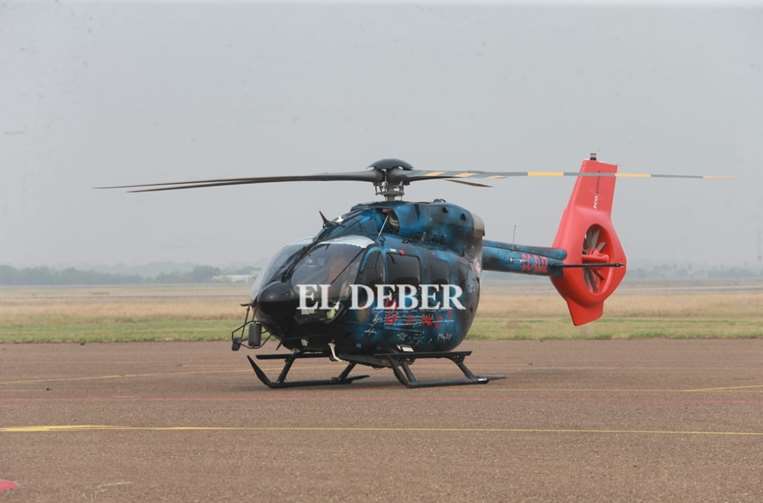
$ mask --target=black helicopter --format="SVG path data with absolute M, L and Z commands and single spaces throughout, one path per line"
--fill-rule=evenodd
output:
M 618 172 L 616 165 L 599 162 L 593 153 L 577 172 L 509 171 L 423 171 L 399 159 L 382 159 L 363 171 L 293 176 L 249 177 L 107 187 L 98 188 L 127 188 L 136 193 L 249 184 L 306 181 L 369 181 L 384 201 L 356 205 L 333 221 L 321 214 L 324 225 L 314 238 L 285 246 L 259 274 L 253 286 L 243 324 L 232 332 L 233 351 L 243 346 L 252 349 L 263 347 L 263 334 L 277 339 L 290 353 L 256 355 L 258 360 L 283 359 L 285 365 L 276 380 L 271 380 L 250 356 L 246 356 L 259 379 L 269 387 L 348 384 L 367 375 L 349 376 L 357 364 L 378 368 L 391 368 L 398 381 L 408 387 L 488 383 L 490 378 L 473 374 L 464 362 L 470 351 L 454 351 L 468 333 L 479 304 L 481 270 L 548 276 L 566 301 L 574 325 L 582 325 L 602 316 L 604 302 L 615 290 L 625 276 L 627 259 L 610 219 L 617 177 L 720 178 L 695 175 L 660 175 Z M 439 199 L 429 202 L 402 201 L 406 185 L 425 180 L 444 180 L 479 187 L 490 187 L 490 181 L 523 176 L 536 177 L 578 177 L 551 248 L 484 240 L 485 228 L 481 218 L 466 209 Z M 338 377 L 324 380 L 286 381 L 287 375 L 295 359 L 324 358 L 347 363 Z M 410 366 L 418 359 L 442 358 L 454 362 L 464 374 L 465 379 L 428 382 L 418 381 Z

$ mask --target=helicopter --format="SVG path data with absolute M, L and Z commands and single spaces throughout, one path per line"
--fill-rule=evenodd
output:
M 594 153 L 582 163 L 579 171 L 450 171 L 420 170 L 399 159 L 381 159 L 363 171 L 301 175 L 232 178 L 103 187 L 96 188 L 125 188 L 132 192 L 150 192 L 264 183 L 356 181 L 371 183 L 380 201 L 356 204 L 348 212 L 332 220 L 319 211 L 323 226 L 313 238 L 286 245 L 269 261 L 254 281 L 242 324 L 231 332 L 232 349 L 259 349 L 272 337 L 290 352 L 246 356 L 258 379 L 269 388 L 350 384 L 369 375 L 350 375 L 357 365 L 378 369 L 389 368 L 400 383 L 408 388 L 468 384 L 484 384 L 501 376 L 476 376 L 464 362 L 472 351 L 455 351 L 468 334 L 479 305 L 482 270 L 547 276 L 566 302 L 573 325 L 582 325 L 601 318 L 605 300 L 616 290 L 626 274 L 627 258 L 610 218 L 617 178 L 671 178 L 704 179 L 729 177 L 619 172 L 617 165 L 600 162 Z M 442 199 L 423 202 L 403 201 L 405 187 L 417 181 L 442 180 L 478 187 L 491 187 L 490 182 L 512 177 L 573 177 L 577 178 L 551 247 L 531 246 L 485 239 L 485 225 L 477 214 Z M 326 358 L 346 365 L 340 374 L 329 379 L 292 381 L 286 379 L 295 360 L 308 358 Z M 419 381 L 411 367 L 418 359 L 443 359 L 453 362 L 464 375 L 463 379 Z M 277 378 L 269 378 L 255 360 L 284 360 L 284 365 Z

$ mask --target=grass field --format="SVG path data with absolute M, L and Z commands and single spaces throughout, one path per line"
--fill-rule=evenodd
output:
M 572 327 L 563 301 L 547 282 L 492 283 L 484 288 L 478 316 L 468 337 L 476 339 L 540 339 L 576 338 L 593 339 L 662 337 L 679 338 L 763 337 L 763 283 L 734 285 L 717 283 L 695 284 L 641 283 L 625 284 L 606 304 L 605 317 L 585 327 Z M 54 287 L 0 288 L 0 342 L 97 342 L 195 340 L 226 340 L 234 327 L 241 323 L 243 311 L 239 304 L 247 301 L 247 286 L 223 285 L 181 285 L 176 286 Z

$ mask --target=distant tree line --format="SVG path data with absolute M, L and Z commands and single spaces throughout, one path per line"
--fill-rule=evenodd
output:
M 136 274 L 103 272 L 71 268 L 57 269 L 46 267 L 17 268 L 0 264 L 0 286 L 21 285 L 83 285 L 205 283 L 216 281 L 225 281 L 225 275 L 249 275 L 254 278 L 255 272 L 252 268 L 221 269 L 213 266 L 199 265 L 183 271 L 163 272 L 150 276 Z M 650 267 L 634 268 L 627 273 L 631 280 L 669 279 L 688 280 L 740 280 L 752 278 L 763 278 L 763 267 L 711 267 L 707 268 L 673 265 L 658 265 Z M 486 279 L 501 281 L 510 279 L 515 281 L 523 278 L 487 271 L 484 275 Z
M 631 281 L 673 280 L 678 281 L 731 281 L 736 282 L 750 280 L 758 281 L 763 279 L 763 265 L 721 266 L 698 266 L 671 264 L 659 264 L 651 266 L 644 266 L 629 268 L 626 278 Z M 492 271 L 484 271 L 481 276 L 484 280 L 495 282 L 508 281 L 513 283 L 522 282 L 537 282 L 543 280 L 537 276 L 513 275 Z
M 148 277 L 132 274 L 119 274 L 99 272 L 90 270 L 82 270 L 74 268 L 56 269 L 44 267 L 17 268 L 5 265 L 0 265 L 0 285 L 88 285 L 121 284 L 179 283 L 202 283 L 209 282 L 222 273 L 220 268 L 209 266 L 196 266 L 192 270 L 185 272 L 160 273 L 154 277 Z
M 763 267 L 747 266 L 727 266 L 705 267 L 695 267 L 683 265 L 671 264 L 666 264 L 637 268 L 627 271 L 631 279 L 667 279 L 690 280 L 742 280 L 750 278 L 763 278 Z
M 191 271 L 185 272 L 161 273 L 155 277 L 154 282 L 161 283 L 202 283 L 211 281 L 222 273 L 220 268 L 209 266 L 196 266 Z
M 5 285 L 57 285 L 80 284 L 107 284 L 140 283 L 144 282 L 144 278 L 136 275 L 127 275 L 113 274 L 69 268 L 58 270 L 47 267 L 35 267 L 18 269 L 10 266 L 0 266 L 0 284 Z

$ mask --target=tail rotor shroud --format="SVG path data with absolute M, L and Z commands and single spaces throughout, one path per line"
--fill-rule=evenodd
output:
M 610 176 L 582 176 L 578 178 L 567 206 L 563 214 L 553 246 L 567 251 L 564 264 L 582 264 L 588 267 L 564 269 L 564 274 L 551 278 L 553 284 L 566 301 L 574 324 L 581 325 L 600 318 L 603 313 L 603 303 L 619 285 L 626 273 L 627 259 L 612 222 L 611 216 L 616 180 L 617 166 L 587 159 L 582 164 L 580 173 L 602 173 Z M 623 267 L 589 267 L 596 264 L 620 263 Z

